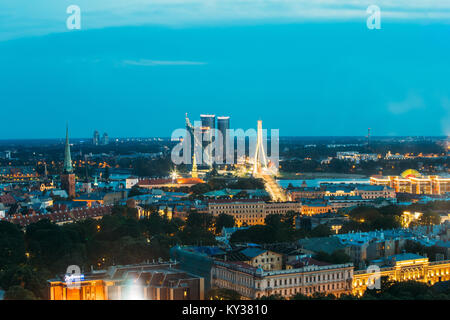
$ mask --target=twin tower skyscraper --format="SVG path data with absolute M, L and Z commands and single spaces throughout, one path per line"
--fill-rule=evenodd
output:
M 216 139 L 222 139 L 222 141 L 217 141 L 219 148 L 214 152 L 219 152 L 223 154 L 222 159 L 226 159 L 226 144 L 228 133 L 229 128 L 230 130 L 230 117 L 226 116 L 222 116 L 216 117 L 216 115 L 208 114 L 204 114 L 200 115 L 200 121 L 201 141 L 197 141 L 198 137 L 194 133 L 194 126 L 190 123 L 187 113 L 186 115 L 186 128 L 190 135 L 191 141 L 193 162 L 196 162 L 194 150 L 193 146 L 197 144 L 202 146 L 202 148 L 206 148 L 212 142 L 216 141 Z M 212 160 L 214 155 L 212 150 L 206 153 L 206 157 Z M 210 166 L 212 166 L 213 161 L 205 161 L 210 162 Z M 218 133 L 216 136 L 216 128 Z

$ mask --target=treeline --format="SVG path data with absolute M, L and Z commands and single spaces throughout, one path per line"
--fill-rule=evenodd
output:
M 168 259 L 170 255 L 169 249 L 176 244 L 191 245 L 214 245 L 216 228 L 224 226 L 234 225 L 234 221 L 226 218 L 214 218 L 210 215 L 191 212 L 185 221 L 177 218 L 169 219 L 154 212 L 147 218 L 137 220 L 137 209 L 121 206 L 115 206 L 111 215 L 105 216 L 98 221 L 90 219 L 69 224 L 57 225 L 47 220 L 42 220 L 21 230 L 18 226 L 4 221 L 0 222 L 0 287 L 8 293 L 10 288 L 17 298 L 23 296 L 45 299 L 47 294 L 46 281 L 60 274 L 64 274 L 69 265 L 78 265 L 85 271 L 89 271 L 92 267 L 96 269 L 102 269 L 112 265 L 140 263 L 144 261 L 161 258 Z
M 426 154 L 432 153 L 437 154 L 445 154 L 446 152 L 445 147 L 441 144 L 431 141 L 410 141 L 406 142 L 386 141 L 380 141 L 372 140 L 369 147 L 366 144 L 366 139 L 361 140 L 357 139 L 352 139 L 337 141 L 330 140 L 326 142 L 322 141 L 300 141 L 296 142 L 292 141 L 288 143 L 283 141 L 280 144 L 281 155 L 285 158 L 309 158 L 318 160 L 318 159 L 330 156 L 336 156 L 336 152 L 349 151 L 356 151 L 362 153 L 375 153 L 384 155 L 389 151 L 394 154 L 396 153 L 403 154 L 410 153 L 416 155 L 421 153 Z M 330 144 L 363 144 L 359 146 L 353 146 L 330 148 L 327 147 L 328 142 Z M 305 147 L 305 145 L 314 145 L 316 146 Z
M 178 188 L 163 187 L 162 189 L 166 191 L 174 191 L 178 192 L 191 193 L 191 199 L 203 199 L 203 194 L 208 192 L 220 190 L 228 188 L 229 189 L 242 189 L 242 193 L 236 197 L 240 198 L 244 198 L 248 196 L 247 192 L 244 190 L 264 189 L 264 183 L 262 179 L 252 178 L 232 178 L 216 177 L 208 180 L 207 182 L 203 183 L 196 184 L 190 187 L 176 187 Z
M 392 175 L 396 175 L 408 169 L 415 169 L 424 173 L 437 173 L 443 170 L 436 168 L 440 166 L 444 169 L 447 167 L 447 160 L 443 158 L 442 159 L 426 158 L 416 159 L 394 160 L 363 161 L 359 163 L 345 160 L 333 159 L 328 163 L 321 163 L 319 159 L 311 159 L 309 156 L 308 159 L 300 159 L 286 160 L 281 162 L 282 171 L 287 172 L 316 172 L 337 173 L 360 174 L 372 175 L 377 174 Z
M 238 230 L 232 234 L 230 241 L 234 243 L 255 243 L 260 244 L 269 243 L 290 242 L 307 237 L 325 237 L 332 234 L 331 230 L 328 226 L 320 225 L 310 231 L 303 229 L 297 229 L 294 222 L 298 213 L 291 211 L 283 215 L 274 214 L 268 215 L 265 219 L 265 224 L 252 226 L 247 229 Z

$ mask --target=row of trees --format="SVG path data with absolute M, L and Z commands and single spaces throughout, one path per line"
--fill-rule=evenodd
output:
M 360 231 L 365 232 L 380 229 L 387 229 L 402 228 L 401 217 L 404 211 L 409 211 L 413 212 L 418 211 L 423 213 L 419 220 L 410 224 L 410 227 L 421 225 L 428 226 L 440 224 L 440 216 L 436 208 L 447 208 L 446 210 L 450 209 L 450 204 L 444 201 L 440 202 L 439 201 L 435 203 L 423 204 L 415 204 L 405 207 L 395 205 L 391 205 L 378 208 L 365 206 L 356 207 L 348 213 L 350 220 L 342 228 L 341 233 L 344 233 L 352 231 Z
M 264 243 L 290 242 L 307 237 L 324 237 L 332 234 L 331 230 L 328 226 L 320 225 L 310 231 L 302 229 L 296 229 L 294 221 L 298 213 L 290 211 L 284 215 L 274 214 L 268 215 L 265 219 L 265 225 L 260 225 L 252 226 L 247 229 L 238 230 L 232 234 L 230 241 L 234 243 L 242 243 L 247 242 L 263 244 Z
M 286 160 L 281 163 L 282 168 L 284 172 L 317 172 L 359 174 L 364 174 L 368 175 L 379 174 L 380 170 L 385 175 L 397 175 L 398 173 L 411 168 L 420 169 L 421 172 L 435 173 L 443 169 L 436 169 L 438 168 L 447 166 L 445 158 L 435 158 L 427 159 L 423 158 L 419 159 L 394 160 L 362 161 L 358 163 L 346 160 L 342 160 L 335 158 L 326 164 L 321 163 L 320 159 L 313 159 L 309 156 L 307 156 L 308 159 L 300 159 Z

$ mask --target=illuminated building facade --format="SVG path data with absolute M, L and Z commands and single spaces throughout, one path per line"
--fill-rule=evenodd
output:
M 70 198 L 74 198 L 75 196 L 75 174 L 73 173 L 73 169 L 70 149 L 69 138 L 68 128 L 67 126 L 66 131 L 65 151 L 64 162 L 63 173 L 61 176 L 61 188 L 65 190 Z
M 265 249 L 257 247 L 249 247 L 245 248 L 240 248 L 230 251 L 223 255 L 217 255 L 214 257 L 224 261 L 231 262 L 242 262 L 247 264 L 255 268 L 261 268 L 266 271 L 272 270 L 273 271 L 278 270 L 282 270 L 283 264 L 283 256 L 282 254 Z
M 193 178 L 187 178 L 165 179 L 149 179 L 141 180 L 136 184 L 141 188 L 148 188 L 146 189 L 161 188 L 166 187 L 171 188 L 190 187 L 197 184 L 202 183 L 204 183 L 204 180 L 197 178 L 191 177 Z
M 93 271 L 87 274 L 79 275 L 76 282 L 70 282 L 66 276 L 60 279 L 48 280 L 49 299 L 52 300 L 204 300 L 204 279 L 200 277 L 185 272 L 176 268 L 177 264 L 173 262 L 166 263 L 150 263 L 137 265 L 119 266 L 114 266 L 106 270 Z
M 20 182 L 37 180 L 38 176 L 38 174 L 35 169 L 36 168 L 24 166 L 20 166 L 18 167 L 0 167 L 0 179 L 1 181 L 10 182 Z
M 305 295 L 311 295 L 317 292 L 327 294 L 331 293 L 337 296 L 351 293 L 352 288 L 353 264 L 324 265 L 326 266 L 310 265 L 299 268 L 273 271 L 265 271 L 261 268 L 256 268 L 244 263 L 220 261 L 215 261 L 212 270 L 212 286 L 218 288 L 224 288 L 234 290 L 241 294 L 243 299 L 254 299 L 277 294 L 285 298 L 289 298 L 299 293 Z
M 334 209 L 333 208 L 325 202 L 323 203 L 317 203 L 303 204 L 302 207 L 301 211 L 302 215 L 308 215 L 308 216 L 321 214 L 330 212 Z
M 381 266 L 379 275 L 381 278 L 386 277 L 392 281 L 406 281 L 411 280 L 423 282 L 432 285 L 437 282 L 446 281 L 450 280 L 450 260 L 443 261 L 429 262 L 428 258 L 409 253 L 405 253 L 392 256 L 387 258 L 387 265 Z M 356 295 L 362 295 L 369 285 L 374 284 L 374 273 L 367 272 L 365 269 L 361 271 L 355 271 L 353 275 L 353 287 L 352 292 Z
M 265 221 L 266 216 L 270 214 L 285 214 L 290 211 L 301 213 L 302 207 L 301 202 L 270 202 L 254 199 L 244 199 L 240 200 L 210 200 L 208 203 L 208 213 L 216 216 L 223 213 L 233 216 L 235 219 L 236 225 L 239 227 L 245 224 L 249 226 L 254 225 L 263 225 Z
M 292 200 L 297 201 L 303 199 L 319 199 L 324 197 L 325 191 L 320 189 L 321 188 L 307 187 L 299 187 L 301 188 L 296 188 L 289 191 Z
M 317 188 L 309 187 L 305 187 L 295 188 L 290 191 L 291 198 L 294 200 L 309 199 L 320 199 L 326 197 L 349 197 L 360 196 L 362 200 L 383 198 L 386 199 L 392 199 L 396 198 L 395 190 L 387 183 L 377 185 L 373 184 L 324 184 Z
M 111 205 L 116 204 L 120 201 L 127 198 L 127 191 L 124 190 L 116 192 L 100 192 L 90 193 L 84 194 L 72 200 L 75 202 L 85 202 L 88 207 L 99 205 Z
M 41 220 L 47 219 L 56 224 L 60 225 L 68 223 L 72 223 L 78 221 L 86 219 L 100 220 L 103 216 L 111 214 L 112 206 L 106 206 L 100 205 L 98 206 L 75 208 L 70 210 L 66 209 L 62 210 L 56 210 L 53 212 L 46 214 L 20 214 L 10 215 L 4 218 L 5 221 L 22 226 L 26 226 L 32 223 L 35 223 Z
M 450 178 L 447 177 L 433 176 L 409 175 L 407 176 L 372 176 L 370 179 L 370 183 L 373 185 L 381 185 L 388 186 L 392 188 L 399 193 L 426 194 L 430 194 L 439 195 L 444 194 L 450 192 Z

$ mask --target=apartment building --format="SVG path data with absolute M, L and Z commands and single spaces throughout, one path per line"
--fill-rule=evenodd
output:
M 241 295 L 243 299 L 253 299 L 276 294 L 289 298 L 297 294 L 311 295 L 315 293 L 333 294 L 337 296 L 351 293 L 352 289 L 353 268 L 353 264 L 324 265 L 320 266 L 316 265 L 310 265 L 291 269 L 272 271 L 265 271 L 261 268 L 256 268 L 245 263 L 237 262 L 215 261 L 211 271 L 213 287 L 230 289 L 236 291 Z
M 264 224 L 266 216 L 272 214 L 285 214 L 290 211 L 301 213 L 302 207 L 300 202 L 291 201 L 287 202 L 268 202 L 256 199 L 243 199 L 241 200 L 210 200 L 208 203 L 208 213 L 216 216 L 220 214 L 227 214 L 232 216 L 235 218 L 236 224 L 239 227 L 245 224 L 249 226 L 254 225 L 260 225 Z

